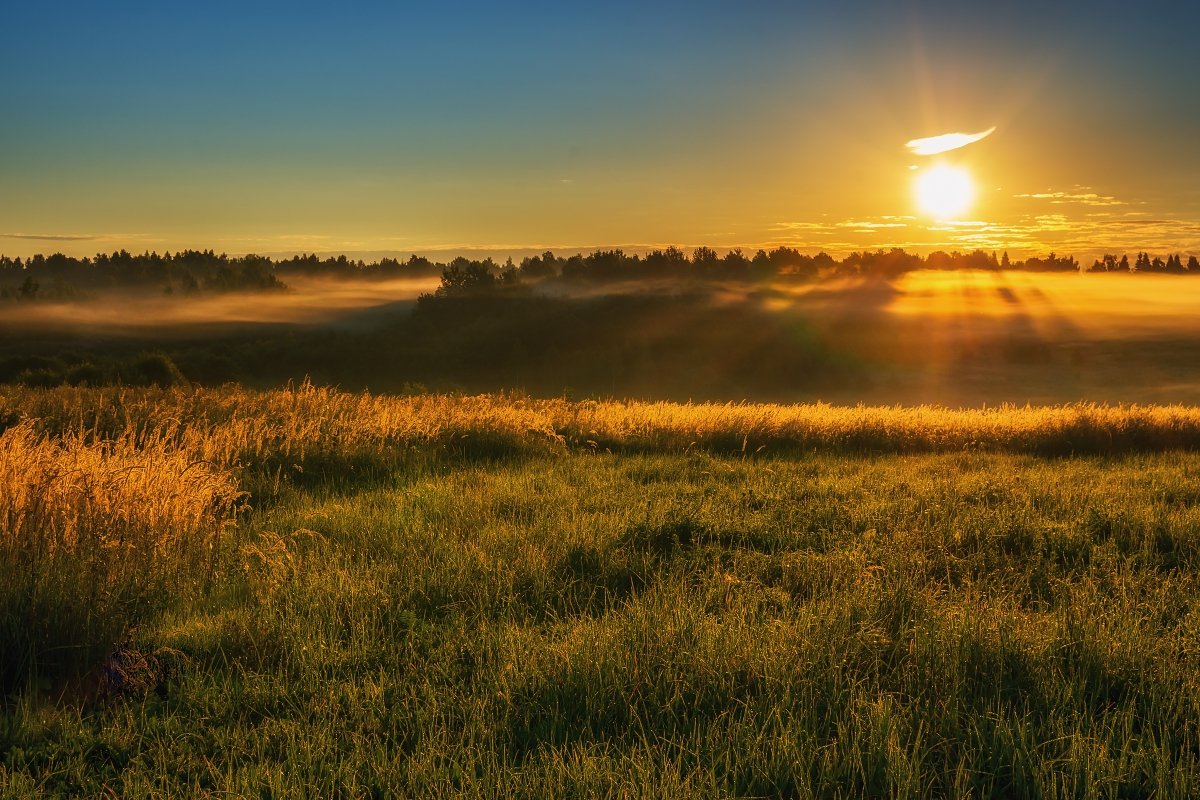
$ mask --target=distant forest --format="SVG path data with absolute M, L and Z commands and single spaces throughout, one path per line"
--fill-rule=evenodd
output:
M 918 269 L 1111 273 L 1200 275 L 1197 258 L 1105 257 L 1082 271 L 1078 260 L 1053 256 L 1018 261 L 984 252 L 913 255 L 898 249 L 852 254 L 842 260 L 783 247 L 754 254 L 668 248 L 638 256 L 611 249 L 563 258 L 548 252 L 515 262 L 456 258 L 444 264 L 418 257 L 371 262 L 311 255 L 275 260 L 260 256 L 229 257 L 209 251 L 134 255 L 124 252 L 81 260 L 58 255 L 0 262 L 0 385 L 219 385 L 230 381 L 263 388 L 299 381 L 382 392 L 519 390 L 542 396 L 781 400 L 876 397 L 934 399 L 995 397 L 996 369 L 1057 385 L 1068 375 L 1105 387 L 1113 382 L 1103 365 L 1128 362 L 1130 346 L 1151 372 L 1157 363 L 1165 374 L 1185 374 L 1200 356 L 1190 327 L 1161 348 L 1116 340 L 1094 347 L 1049 341 L 1025 308 L 1000 325 L 976 324 L 947 328 L 944 342 L 930 344 L 924 322 L 880 313 L 901 290 L 888 280 Z M 360 288 L 377 280 L 381 299 L 396 293 L 385 281 L 415 279 L 402 299 L 373 309 L 349 310 L 330 323 L 222 320 L 221 315 L 134 331 L 74 324 L 70 301 L 92 299 L 116 307 L 133 298 L 183 309 L 192 298 L 246 297 L 245 292 L 274 293 L 271 305 L 289 309 L 291 296 L 319 307 L 322 292 L 336 293 L 340 282 Z M 789 303 L 792 286 L 817 287 L 842 277 L 806 302 Z M 952 376 L 950 388 L 930 395 L 922 387 L 940 375 Z M 1092 282 L 1135 283 L 1141 278 L 1088 278 Z
M 458 257 L 445 264 L 414 255 L 404 262 L 389 257 L 372 262 L 339 257 L 298 256 L 277 260 L 253 254 L 233 257 L 210 250 L 133 254 L 123 251 L 86 258 L 39 254 L 25 259 L 0 256 L 0 299 L 23 301 L 67 301 L 83 299 L 106 290 L 121 289 L 184 296 L 206 293 L 285 290 L 290 276 L 378 280 L 443 275 L 451 289 L 495 285 L 525 285 L 559 281 L 571 284 L 597 284 L 666 279 L 698 282 L 721 281 L 810 281 L 835 278 L 889 279 L 919 269 L 947 270 L 966 269 L 1137 274 L 1200 274 L 1198 256 L 1169 255 L 1164 259 L 1141 251 L 1132 261 L 1128 255 L 1105 255 L 1087 267 L 1073 258 L 1054 254 L 1020 260 L 978 250 L 968 253 L 936 251 L 924 256 L 897 249 L 855 252 L 839 260 L 823 252 L 811 256 L 788 247 L 757 251 L 752 257 L 735 248 L 722 256 L 709 247 L 697 247 L 690 256 L 674 246 L 640 255 L 602 249 L 587 255 L 557 256 L 550 252 L 500 264 L 489 258 L 474 260 Z

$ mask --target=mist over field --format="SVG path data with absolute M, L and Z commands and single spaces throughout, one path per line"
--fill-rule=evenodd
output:
M 670 295 L 703 290 L 718 304 L 754 303 L 766 311 L 802 313 L 826 322 L 855 317 L 897 326 L 919 318 L 934 336 L 956 333 L 983 337 L 1035 335 L 1046 341 L 1188 336 L 1193 333 L 1196 311 L 1200 306 L 1200 281 L 1180 280 L 1175 276 L 1116 276 L 959 270 L 915 270 L 891 280 L 842 278 L 813 283 L 778 282 L 771 285 L 709 282 L 702 289 L 671 279 L 631 280 L 593 285 L 557 282 L 539 285 L 535 291 L 546 296 L 579 299 L 638 294 Z M 406 312 L 420 295 L 433 292 L 441 282 L 438 277 L 363 280 L 289 275 L 286 292 L 238 292 L 193 297 L 113 290 L 91 299 L 6 306 L 0 325 L 30 331 L 66 330 L 81 333 L 138 332 L 152 338 L 158 328 L 254 323 L 321 325 L 387 310 Z
M 0 332 L 27 334 L 70 334 L 82 336 L 124 335 L 155 339 L 165 334 L 186 335 L 189 328 L 258 325 L 316 326 L 343 323 L 361 324 L 379 309 L 408 310 L 420 294 L 435 290 L 439 281 L 436 277 L 377 280 L 349 280 L 290 275 L 285 292 L 236 292 L 195 296 L 152 294 L 136 290 L 111 290 L 91 299 L 6 306 L 0 320 Z
M 603 282 L 540 280 L 479 296 L 446 295 L 437 276 L 393 279 L 289 275 L 286 290 L 185 296 L 114 290 L 73 302 L 8 303 L 0 320 L 0 354 L 36 353 L 87 361 L 90 354 L 164 348 L 182 359 L 186 378 L 207 383 L 231 378 L 263 388 L 306 377 L 344 387 L 390 391 L 412 383 L 439 390 L 520 390 L 547 397 L 567 392 L 586 396 L 724 400 L 821 401 L 855 404 L 929 403 L 956 406 L 1009 403 L 1200 402 L 1200 344 L 1194 336 L 1200 281 L 1175 275 L 1117 275 L 956 269 L 911 271 L 889 279 L 837 277 L 816 281 L 630 280 Z M 187 367 L 210 356 L 231 362 L 218 369 Z
M 868 392 L 858 401 L 882 403 L 924 402 L 963 405 L 1003 402 L 1053 403 L 1086 400 L 1098 402 L 1200 402 L 1200 342 L 1196 337 L 1200 287 L 1196 282 L 1151 275 L 1132 280 L 1104 275 L 1001 273 L 986 271 L 918 271 L 903 276 L 885 286 L 850 286 L 819 301 L 812 294 L 796 300 L 827 338 L 892 373 L 896 381 L 880 392 Z M 840 400 L 857 402 L 851 394 L 842 394 Z

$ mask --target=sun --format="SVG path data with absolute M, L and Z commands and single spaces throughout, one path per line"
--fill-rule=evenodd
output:
M 915 180 L 915 192 L 917 203 L 921 211 L 938 219 L 954 219 L 960 216 L 969 208 L 974 197 L 974 187 L 970 176 L 967 171 L 961 168 L 945 164 L 940 164 L 920 171 Z

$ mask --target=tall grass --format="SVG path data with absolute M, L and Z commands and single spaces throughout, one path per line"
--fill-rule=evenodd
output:
M 0 653 L 0 688 L 9 690 L 33 672 L 44 675 L 95 663 L 99 652 L 114 645 L 119 637 L 154 608 L 176 600 L 207 578 L 222 533 L 234 513 L 240 497 L 233 477 L 207 463 L 195 461 L 165 441 L 145 438 L 135 443 L 129 437 L 89 444 L 76 432 L 52 439 L 35 432 L 31 423 L 23 423 L 0 433 L 0 574 Z
M 292 492 L 253 519 L 262 532 L 237 553 L 249 589 L 165 617 L 152 641 L 188 654 L 189 666 L 168 699 L 112 703 L 99 713 L 23 716 L 18 752 L 0 762 L 26 794 L 101 795 L 105 786 L 124 797 L 176 795 L 399 797 L 1190 797 L 1200 778 L 1200 503 L 1194 484 L 1200 457 L 1190 453 L 1051 460 L 1001 454 L 772 458 L 572 453 L 527 459 L 420 466 L 357 492 Z
M 696 448 L 717 453 L 783 453 L 801 451 L 904 453 L 976 450 L 1054 455 L 1142 452 L 1200 448 L 1200 408 L 1185 406 L 1113 406 L 1081 404 L 1047 407 L 1011 407 L 957 410 L 940 407 L 839 407 L 827 405 L 710 404 L 622 401 L 571 401 L 506 395 L 433 395 L 394 397 L 347 393 L 306 384 L 284 390 L 257 392 L 237 388 L 181 389 L 60 388 L 46 391 L 14 387 L 0 389 L 0 420 L 33 419 L 40 429 L 51 433 L 76 432 L 90 440 L 125 436 L 167 440 L 200 458 L 222 464 L 280 468 L 313 466 L 334 471 L 361 463 L 393 460 L 397 452 L 412 447 L 470 455 L 495 455 L 553 451 L 564 447 L 627 452 L 679 452 Z
M 49 710 L 21 696 L 0 719 L 0 795 L 398 796 L 1189 797 L 1200 782 L 1200 459 L 1200 411 L 1191 408 L 1078 406 L 976 410 L 581 402 L 498 396 L 377 397 L 302 386 L 287 390 L 5 390 L 0 396 L 3 498 L 3 576 L 4 651 L 39 669 L 90 641 L 97 649 L 141 618 L 147 641 L 188 655 L 168 698 Z M 259 495 L 226 559 L 227 581 L 202 604 L 177 601 L 199 585 L 238 501 L 234 477 Z M 38 621 L 36 643 L 13 621 Z

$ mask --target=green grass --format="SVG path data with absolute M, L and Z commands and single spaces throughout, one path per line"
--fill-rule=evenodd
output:
M 0 717 L 0 796 L 543 797 L 1187 797 L 1200 780 L 1200 456 L 1188 450 L 1061 458 L 1018 453 L 605 452 L 586 447 L 518 451 L 490 459 L 477 452 L 406 450 L 352 478 L 336 474 L 282 482 L 246 516 L 224 554 L 223 576 L 206 596 L 182 596 L 136 630 L 129 651 L 171 654 L 174 666 L 162 694 L 135 687 L 86 703 L 34 686 L 9 698 Z

